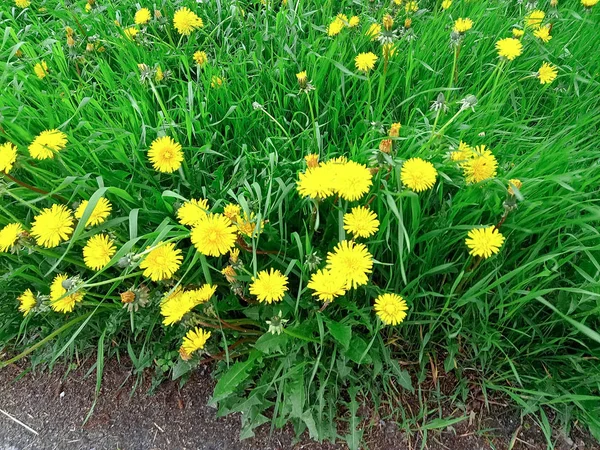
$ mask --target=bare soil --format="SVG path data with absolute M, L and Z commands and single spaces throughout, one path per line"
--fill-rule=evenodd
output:
M 214 384 L 207 369 L 196 372 L 182 388 L 175 382 L 166 382 L 160 385 L 153 395 L 147 395 L 149 384 L 132 390 L 135 380 L 127 366 L 112 360 L 106 364 L 101 392 L 90 419 L 83 424 L 93 404 L 96 380 L 94 375 L 85 377 L 88 368 L 82 367 L 64 377 L 64 370 L 56 369 L 51 373 L 23 372 L 23 368 L 13 365 L 0 371 L 0 450 L 51 449 L 129 450 L 180 449 L 216 450 L 343 449 L 348 448 L 342 443 L 317 443 L 304 436 L 298 441 L 290 426 L 272 433 L 268 424 L 259 428 L 254 438 L 239 442 L 240 420 L 238 416 L 216 417 L 216 410 L 207 406 Z M 366 448 L 374 450 L 397 450 L 426 448 L 434 450 L 450 449 L 455 450 L 506 449 L 513 445 L 513 449 L 547 449 L 547 441 L 534 421 L 520 421 L 518 412 L 508 407 L 499 406 L 484 413 L 472 411 L 471 418 L 442 430 L 431 431 L 425 436 L 421 431 L 408 436 L 394 423 L 371 418 L 370 425 L 365 430 Z M 576 430 L 568 437 L 557 431 L 553 437 L 553 447 L 562 450 L 600 449 L 594 441 L 582 432 Z

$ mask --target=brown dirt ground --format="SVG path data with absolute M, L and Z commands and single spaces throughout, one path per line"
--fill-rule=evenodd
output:
M 186 449 L 215 450 L 346 449 L 343 443 L 316 443 L 304 435 L 300 441 L 295 440 L 293 430 L 289 427 L 271 433 L 268 424 L 259 428 L 254 438 L 239 442 L 240 422 L 238 415 L 217 419 L 215 410 L 207 405 L 214 383 L 207 370 L 198 370 L 182 389 L 177 382 L 166 382 L 160 385 L 154 395 L 147 395 L 149 385 L 138 387 L 132 395 L 133 380 L 129 367 L 112 360 L 106 364 L 101 393 L 93 414 L 86 424 L 82 424 L 94 401 L 95 375 L 85 377 L 87 369 L 82 367 L 66 376 L 59 368 L 50 373 L 23 373 L 22 368 L 12 365 L 0 371 L 0 450 L 91 449 L 153 450 L 157 449 L 182 450 Z M 521 421 L 517 411 L 507 407 L 495 405 L 491 411 L 473 410 L 471 421 L 466 420 L 440 431 L 429 432 L 424 447 L 422 433 L 416 432 L 409 436 L 402 432 L 396 424 L 378 419 L 376 413 L 368 413 L 370 426 L 365 429 L 366 448 L 373 450 L 408 450 L 426 448 L 433 450 L 449 449 L 456 450 L 507 449 L 514 440 L 514 449 L 547 449 L 546 441 L 540 429 L 531 421 Z M 569 437 L 554 433 L 554 448 L 579 450 L 600 449 L 594 441 L 583 433 L 577 430 Z M 5 412 L 36 431 L 37 435 L 7 417 Z

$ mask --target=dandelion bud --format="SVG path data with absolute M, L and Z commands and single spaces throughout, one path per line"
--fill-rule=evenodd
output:
M 88 4 L 93 6 L 96 3 L 95 0 L 87 0 L 87 2 Z
M 317 154 L 310 154 L 304 157 L 308 168 L 314 168 L 318 166 L 319 162 L 319 155 Z
M 23 57 L 23 52 L 19 49 L 15 52 L 15 57 L 16 55 L 18 59 L 19 58 Z
M 392 123 L 392 124 L 389 130 L 388 135 L 390 137 L 398 137 L 401 128 L 401 124 L 398 122 L 396 123 Z
M 412 24 L 412 20 L 411 18 L 407 18 L 404 23 L 404 27 L 405 29 L 409 29 L 410 28 Z
M 301 89 L 303 89 L 306 87 L 308 80 L 306 71 L 302 71 L 298 73 L 297 72 L 296 77 Z
M 121 303 L 126 304 L 133 303 L 135 299 L 136 296 L 134 292 L 130 290 L 120 293 Z
M 159 10 L 155 10 L 154 13 L 154 15 L 155 19 L 159 19 L 162 18 L 162 14 Z
M 384 153 L 388 154 L 391 152 L 392 148 L 392 140 L 390 139 L 384 139 L 380 142 L 379 146 L 379 150 Z
M 555 6 L 556 8 L 558 4 L 558 0 L 551 0 L 550 5 L 550 6 L 555 8 Z
M 183 361 L 187 361 L 191 359 L 191 355 L 189 355 L 186 351 L 182 345 L 179 350 L 179 352 L 180 356 Z
M 92 43 L 88 43 L 86 46 L 86 51 L 88 52 L 92 52 L 94 49 L 94 44 Z
M 75 46 L 75 41 L 72 36 L 68 35 L 67 38 L 67 44 L 70 48 L 71 47 Z
M 105 51 L 105 47 L 103 46 L 101 46 L 97 48 L 97 52 L 100 52 L 101 53 Z
M 514 38 L 521 38 L 524 34 L 524 30 L 517 28 L 513 28 L 512 30 L 512 34 Z
M 390 14 L 386 14 L 383 18 L 383 22 L 384 28 L 388 31 L 390 31 L 392 29 L 394 22 L 394 20 Z
M 522 182 L 518 179 L 510 179 L 509 182 L 508 187 L 508 191 L 509 195 L 514 196 L 515 194 L 513 187 L 514 187 L 518 190 L 520 190 L 522 186 Z
M 67 26 L 66 25 L 65 30 L 67 36 L 72 36 L 74 32 L 74 30 L 69 26 Z

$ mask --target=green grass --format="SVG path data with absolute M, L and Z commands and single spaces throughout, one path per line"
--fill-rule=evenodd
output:
M 421 392 L 419 385 L 429 377 L 433 360 L 441 373 L 454 371 L 459 381 L 448 401 L 462 406 L 476 383 L 487 397 L 501 395 L 539 419 L 551 446 L 547 410 L 557 411 L 556 427 L 582 423 L 600 439 L 600 319 L 599 152 L 600 112 L 599 5 L 588 12 L 576 1 L 562 0 L 555 11 L 546 1 L 538 4 L 552 25 L 552 40 L 544 45 L 526 31 L 523 56 L 500 65 L 493 44 L 522 22 L 527 9 L 513 1 L 456 1 L 447 12 L 435 1 L 420 1 L 420 11 L 411 17 L 415 40 L 401 39 L 385 73 L 381 61 L 367 77 L 354 70 L 354 56 L 363 51 L 381 55 L 380 44 L 363 36 L 369 24 L 396 10 L 396 28 L 403 25 L 406 13 L 379 1 L 289 1 L 287 6 L 228 0 L 198 4 L 184 0 L 160 5 L 165 22 L 153 22 L 137 43 L 126 40 L 113 20 L 133 25 L 134 2 L 100 0 L 88 14 L 83 1 L 36 0 L 24 11 L 4 2 L 0 10 L 3 33 L 0 42 L 0 143 L 10 141 L 19 147 L 19 160 L 9 175 L 48 194 L 40 194 L 1 176 L 0 227 L 17 220 L 27 228 L 39 210 L 57 201 L 67 204 L 106 196 L 115 206 L 108 222 L 91 229 L 77 228 L 70 242 L 52 249 L 30 247 L 1 255 L 0 347 L 16 355 L 24 350 L 33 365 L 80 360 L 96 350 L 99 383 L 105 358 L 129 356 L 138 375 L 153 367 L 156 383 L 167 376 L 185 378 L 198 361 L 182 362 L 177 353 L 185 327 L 163 327 L 157 304 L 174 283 L 149 283 L 136 267 L 118 268 L 118 258 L 164 239 L 177 242 L 185 260 L 174 281 L 189 285 L 213 281 L 219 288 L 209 310 L 198 308 L 199 317 L 215 326 L 208 350 L 219 357 L 215 397 L 221 412 L 244 411 L 244 437 L 257 425 L 271 419 L 274 427 L 289 421 L 317 439 L 338 439 L 335 421 L 343 409 L 350 431 L 344 438 L 353 449 L 360 440 L 356 403 L 366 396 L 376 405 L 392 405 L 392 414 L 408 431 L 427 430 L 427 423 L 443 413 L 426 400 L 442 394 Z M 260 237 L 246 242 L 252 251 L 241 253 L 245 265 L 244 286 L 257 271 L 273 266 L 290 276 L 290 293 L 280 305 L 248 305 L 232 292 L 220 272 L 227 258 L 199 258 L 174 212 L 183 199 L 207 197 L 214 212 L 232 201 L 268 220 Z M 381 221 L 380 231 L 366 242 L 376 261 L 372 281 L 322 310 L 305 287 L 312 272 L 307 263 L 314 252 L 323 259 L 340 237 L 339 216 L 352 205 L 368 202 Z M 368 197 L 355 203 L 326 201 L 319 207 L 319 230 L 311 228 L 312 203 L 299 197 L 294 185 L 306 154 L 319 152 L 322 160 L 342 155 L 368 165 L 392 122 L 403 124 L 392 164 L 380 167 Z M 80 274 L 88 295 L 69 316 L 42 310 L 23 319 L 15 299 L 27 288 L 47 294 L 55 273 Z M 469 256 L 463 239 L 471 228 L 500 222 L 509 178 L 522 180 L 521 197 L 500 228 L 507 240 L 498 255 L 479 263 Z M 446 153 L 460 141 L 490 147 L 499 162 L 497 178 L 469 186 Z M 145 157 L 151 142 L 162 133 L 173 137 L 184 146 L 185 164 L 175 174 L 158 174 Z M 402 187 L 399 177 L 402 161 L 417 156 L 432 161 L 440 175 L 433 189 L 417 195 Z M 96 274 L 86 268 L 80 253 L 88 238 L 102 230 L 111 233 L 120 249 L 109 267 Z M 408 318 L 398 327 L 381 327 L 372 310 L 373 299 L 382 291 L 401 293 L 411 305 Z M 61 128 L 70 137 L 67 149 L 52 160 L 34 161 L 26 148 L 39 131 Z M 150 306 L 132 314 L 121 308 L 119 293 L 142 282 L 152 289 Z M 186 5 L 203 17 L 205 28 L 181 38 L 172 26 L 173 12 Z M 471 17 L 475 26 L 465 35 L 452 77 L 455 53 L 449 43 L 452 23 L 457 17 Z M 330 39 L 327 24 L 340 12 L 361 17 L 361 26 Z M 532 75 L 545 60 L 559 67 L 559 78 L 544 87 Z M 139 62 L 171 72 L 162 82 L 140 82 Z M 413 417 L 395 398 L 414 389 L 423 403 Z M 270 335 L 266 322 L 280 310 L 289 321 L 282 335 Z M 299 93 L 295 73 L 305 69 L 316 90 Z M 437 116 L 429 106 L 443 91 L 449 110 Z M 210 59 L 205 69 L 196 68 L 191 55 L 205 49 Z M 45 59 L 51 72 L 42 80 L 35 77 L 32 66 Z M 476 94 L 477 106 L 459 113 L 459 99 Z M 74 28 L 76 47 L 66 47 L 65 25 Z M 246 334 L 221 326 L 215 317 L 250 331 Z M 222 89 L 210 88 L 212 75 L 226 79 Z M 86 37 L 105 52 L 86 52 Z

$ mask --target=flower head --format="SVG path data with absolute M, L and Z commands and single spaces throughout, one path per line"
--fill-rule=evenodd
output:
M 373 69 L 378 58 L 373 52 L 369 52 L 367 53 L 361 53 L 356 56 L 355 61 L 355 65 L 358 71 L 362 71 L 366 73 Z
M 461 165 L 467 183 L 477 183 L 496 176 L 496 171 L 498 164 L 495 157 L 490 150 L 486 149 L 485 145 L 482 145 L 475 148 L 471 157 Z
M 591 8 L 597 4 L 599 0 L 581 0 L 581 4 L 586 8 Z
M 513 37 L 518 39 L 522 37 L 524 34 L 524 30 L 518 28 L 514 28 L 513 27 L 512 32 Z
M 329 252 L 327 258 L 327 268 L 343 278 L 346 283 L 346 289 L 355 288 L 360 285 L 368 284 L 368 275 L 372 270 L 373 262 L 373 258 L 364 244 L 345 240 L 337 244 L 333 252 Z
M 525 22 L 526 26 L 531 27 L 536 29 L 540 27 L 542 22 L 545 17 L 545 15 L 544 11 L 538 10 L 534 10 L 528 14 L 525 19 Z
M 188 331 L 183 339 L 183 342 L 180 348 L 179 352 L 183 360 L 189 359 L 193 353 L 199 350 L 203 349 L 207 341 L 211 335 L 211 331 L 206 331 L 199 327 L 195 327 L 197 328 Z
M 210 84 L 211 88 L 215 89 L 219 88 L 223 85 L 224 81 L 224 79 L 218 76 L 212 76 L 211 78 L 211 82 Z
M 68 291 L 65 287 L 68 283 L 69 276 L 65 274 L 59 274 L 54 279 L 50 287 L 50 305 L 51 309 L 57 312 L 66 313 L 73 311 L 76 304 L 82 301 L 85 293 L 76 291 L 77 292 L 68 293 Z
M 123 30 L 124 33 L 128 40 L 134 40 L 139 31 L 136 27 L 132 26 Z
M 188 36 L 189 35 L 198 28 L 202 28 L 204 25 L 203 20 L 199 17 L 187 7 L 182 7 L 176 11 L 173 18 L 173 22 L 174 26 L 179 34 Z
M 378 23 L 374 23 L 369 26 L 369 27 L 366 33 L 366 36 L 371 38 L 372 41 L 377 39 L 380 36 L 381 32 L 381 25 L 377 24 Z
M 467 160 L 473 156 L 473 150 L 466 142 L 460 141 L 459 145 L 457 150 L 450 153 L 450 160 L 455 161 L 461 162 Z
M 478 256 L 485 258 L 489 258 L 492 254 L 497 254 L 505 239 L 501 233 L 493 226 L 483 228 L 476 228 L 469 231 L 468 236 L 465 241 L 466 244 L 469 249 L 469 255 Z
M 464 33 L 472 28 L 473 24 L 472 20 L 469 18 L 459 18 L 455 21 L 453 29 L 455 33 Z
M 205 218 L 201 219 L 193 229 L 191 233 L 191 241 L 199 252 L 208 256 L 218 256 L 223 255 L 230 251 L 233 247 L 237 238 L 236 229 L 228 218 L 221 214 L 208 214 Z
M 505 38 L 496 42 L 496 47 L 499 56 L 511 61 L 522 54 L 522 44 L 519 39 L 511 38 Z
M 540 84 L 547 84 L 552 83 L 556 79 L 558 72 L 556 66 L 553 65 L 546 62 L 544 62 L 537 72 L 537 76 L 540 80 Z
M 28 289 L 22 293 L 18 298 L 19 306 L 18 310 L 23 313 L 24 316 L 27 316 L 32 309 L 36 306 L 37 302 L 36 298 L 31 289 Z
M 327 33 L 330 37 L 338 35 L 344 27 L 345 25 L 343 20 L 338 17 L 336 17 L 329 25 L 327 29 Z
M 346 163 L 340 164 L 328 162 L 323 166 L 329 168 L 336 168 L 337 172 L 334 179 L 335 184 L 334 187 L 337 194 L 345 200 L 352 201 L 361 199 L 369 190 L 372 185 L 372 173 L 365 165 L 357 163 L 353 161 L 347 161 Z
M 159 242 L 154 249 L 149 252 L 141 263 L 139 267 L 144 270 L 143 275 L 150 278 L 153 281 L 158 281 L 171 278 L 175 272 L 179 269 L 182 259 L 181 250 L 176 248 L 174 243 L 169 243 Z
M 398 137 L 400 132 L 401 127 L 401 123 L 399 122 L 395 122 L 397 123 L 392 123 L 388 132 L 388 136 L 391 137 Z
M 110 214 L 112 210 L 112 206 L 110 202 L 102 196 L 96 204 L 92 212 L 88 218 L 86 223 L 86 227 L 94 226 L 105 222 L 107 218 Z M 80 204 L 75 211 L 74 215 L 76 219 L 81 220 L 87 207 L 90 201 L 87 200 L 83 200 Z
M 418 11 L 418 2 L 416 1 L 408 1 L 405 5 L 405 10 L 407 13 L 414 12 Z
M 368 208 L 363 206 L 353 207 L 351 212 L 344 215 L 344 229 L 350 233 L 357 237 L 369 237 L 377 232 L 380 223 L 375 213 Z
M 107 234 L 100 234 L 91 237 L 88 241 L 83 249 L 83 254 L 85 265 L 96 271 L 101 269 L 107 265 L 116 251 L 116 248 L 113 241 Z
M 209 209 L 209 205 L 206 199 L 193 199 L 186 202 L 177 210 L 177 216 L 179 221 L 182 225 L 193 226 L 197 225 L 199 221 L 205 218 Z
M 441 5 L 444 10 L 447 10 L 452 4 L 452 0 L 444 0 Z
M 401 182 L 410 189 L 416 192 L 421 192 L 432 188 L 436 181 L 437 175 L 437 171 L 434 167 L 433 164 L 420 158 L 411 158 L 402 164 L 401 175 Z
M 326 269 L 322 269 L 314 273 L 313 273 L 307 287 L 315 292 L 311 294 L 318 297 L 321 300 L 331 302 L 338 296 L 342 296 L 346 293 L 347 283 L 346 278 L 341 273 Z
M 379 295 L 375 301 L 374 309 L 377 315 L 385 325 L 396 325 L 402 322 L 407 315 L 408 306 L 405 300 L 400 295 L 387 293 L 385 294 Z
M 15 5 L 20 8 L 25 8 L 29 6 L 30 4 L 30 0 L 15 0 Z
M 157 138 L 153 141 L 148 152 L 148 156 L 155 170 L 165 173 L 171 173 L 179 169 L 184 158 L 181 145 L 173 140 L 171 137 L 165 136 Z
M 67 138 L 66 134 L 56 129 L 51 130 L 47 130 L 40 133 L 33 141 L 28 148 L 30 154 L 33 158 L 41 160 L 55 157 L 54 153 L 64 149 L 67 143 Z
M 13 166 L 16 160 L 17 156 L 17 147 L 10 142 L 6 142 L 0 145 L 0 172 L 9 173 Z
M 204 303 L 199 300 L 198 296 L 182 289 L 181 287 L 177 287 L 173 292 L 165 297 L 160 306 L 161 309 L 160 314 L 164 317 L 163 322 L 164 325 L 172 325 L 182 320 L 184 316 L 194 309 L 199 304 Z
M 545 43 L 549 42 L 552 38 L 550 34 L 550 25 L 540 26 L 537 30 L 534 31 L 534 36 L 538 38 Z
M 230 203 L 224 207 L 223 215 L 232 221 L 236 221 L 240 218 L 241 212 L 241 206 L 238 204 L 234 204 Z
M 202 67 L 207 63 L 208 59 L 207 55 L 205 51 L 196 51 L 193 56 L 194 61 L 195 61 L 198 66 Z
M 279 270 L 275 270 L 271 267 L 270 271 L 264 270 L 260 271 L 255 278 L 254 277 L 250 286 L 250 293 L 256 296 L 259 302 L 273 303 L 281 300 L 288 289 L 287 285 L 288 281 L 287 276 L 283 275 Z
M 511 196 L 515 195 L 515 193 L 513 189 L 513 187 L 517 189 L 518 190 L 520 190 L 522 186 L 522 182 L 518 179 L 510 179 L 509 181 L 508 188 L 508 192 Z
M 63 241 L 68 240 L 73 230 L 73 223 L 74 221 L 72 213 L 66 206 L 54 204 L 52 207 L 43 209 L 34 219 L 31 228 L 31 234 L 35 237 L 37 244 L 49 248 L 55 247 Z
M 351 28 L 353 28 L 359 25 L 360 21 L 360 18 L 357 16 L 353 16 L 349 19 L 348 23 L 348 27 Z
M 47 65 L 45 61 L 41 61 L 40 63 L 36 63 L 34 67 L 34 71 L 36 75 L 39 79 L 42 79 L 46 77 L 49 72 L 48 66 Z
M 315 153 L 310 153 L 304 157 L 307 167 L 311 169 L 317 167 L 319 164 L 319 155 Z
M 10 223 L 3 227 L 0 231 L 0 252 L 6 252 L 14 246 L 21 235 L 24 231 L 20 223 Z
M 151 20 L 151 13 L 149 9 L 147 8 L 141 8 L 135 13 L 134 20 L 135 24 L 142 25 L 146 24 L 147 23 Z
M 304 197 L 309 197 L 315 199 L 323 199 L 332 195 L 334 191 L 334 181 L 331 177 L 331 174 L 327 167 L 321 166 L 309 168 L 304 172 L 299 174 L 299 179 L 297 183 L 297 189 L 300 195 Z

